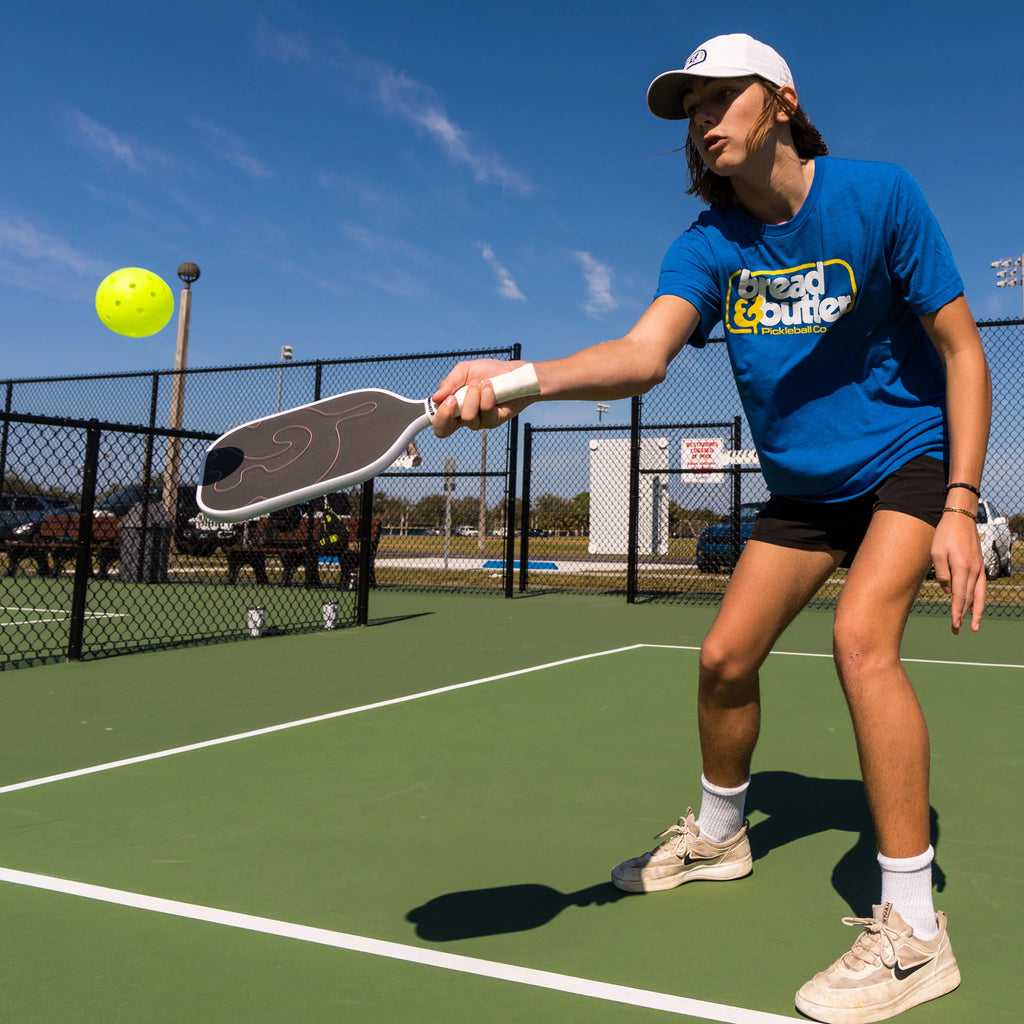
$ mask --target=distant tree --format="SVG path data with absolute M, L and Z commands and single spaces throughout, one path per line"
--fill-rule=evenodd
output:
M 589 531 L 590 507 L 590 492 L 579 492 L 572 500 L 575 510 L 573 531 L 581 535 L 586 535 Z
M 673 537 L 683 536 L 684 519 L 685 515 L 684 511 L 674 500 L 669 500 L 668 516 L 669 534 Z
M 381 520 L 384 525 L 391 526 L 398 526 L 404 523 L 411 506 L 407 499 L 389 495 L 385 492 L 374 492 L 373 515 Z
M 424 497 L 415 503 L 410 512 L 410 523 L 414 525 L 439 529 L 443 527 L 445 516 L 445 494 L 432 494 Z
M 9 493 L 38 493 L 40 489 L 39 486 L 27 480 L 15 472 L 9 470 L 4 473 L 2 491 Z
M 1024 533 L 1024 514 L 1019 513 L 1008 516 L 1008 523 L 1012 534 L 1019 539 Z
M 583 520 L 580 519 L 580 506 L 573 500 L 547 493 L 539 496 L 536 500 L 532 517 L 536 527 L 547 532 L 562 533 L 569 533 L 576 529 L 581 528 Z
M 452 519 L 452 525 L 477 527 L 479 520 L 479 512 L 480 506 L 479 497 L 468 497 L 456 498 L 452 501 L 451 513 Z

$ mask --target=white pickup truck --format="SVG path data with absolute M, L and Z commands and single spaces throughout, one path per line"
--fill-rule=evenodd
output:
M 1012 536 L 1007 518 L 987 500 L 981 499 L 978 505 L 977 527 L 982 550 L 987 578 L 991 580 L 1001 576 L 1010 576 L 1011 565 Z

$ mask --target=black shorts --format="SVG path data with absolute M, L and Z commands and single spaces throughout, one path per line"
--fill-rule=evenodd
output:
M 858 498 L 839 502 L 815 502 L 780 496 L 771 497 L 753 525 L 751 539 L 784 547 L 815 551 L 846 551 L 842 565 L 849 566 L 863 540 L 875 512 L 882 510 L 897 511 L 922 520 L 933 527 L 938 525 L 945 502 L 947 466 L 942 460 L 929 456 L 918 456 L 884 479 L 872 490 Z

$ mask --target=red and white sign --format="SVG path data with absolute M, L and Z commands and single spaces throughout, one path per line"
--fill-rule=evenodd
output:
M 723 465 L 724 441 L 720 436 L 716 438 L 683 438 L 681 444 L 681 465 L 683 470 L 696 471 L 682 473 L 682 482 L 706 484 L 723 483 L 726 477 L 721 471 Z

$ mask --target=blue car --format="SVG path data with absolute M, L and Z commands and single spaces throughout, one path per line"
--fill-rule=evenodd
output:
M 16 533 L 23 534 L 22 527 L 36 528 L 41 520 L 64 509 L 70 503 L 65 499 L 49 495 L 22 493 L 2 493 L 0 497 L 0 541 L 13 538 Z
M 759 512 L 764 506 L 764 502 L 741 504 L 739 512 L 739 540 L 738 551 L 734 538 L 733 524 L 729 521 L 706 527 L 698 536 L 696 548 L 696 563 L 698 571 L 706 573 L 727 571 L 734 568 L 739 554 L 751 534 L 754 522 Z

